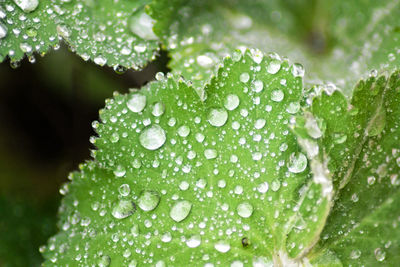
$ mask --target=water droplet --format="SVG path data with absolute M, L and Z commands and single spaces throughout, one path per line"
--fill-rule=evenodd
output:
M 258 92 L 257 93 L 262 91 L 263 89 L 263 82 L 259 80 L 255 80 L 256 81 L 253 81 L 252 85 L 252 89 L 254 92 Z
M 139 93 L 136 93 L 131 96 L 127 103 L 127 107 L 133 112 L 137 113 L 142 111 L 145 108 L 146 104 L 146 96 Z
M 104 66 L 107 62 L 107 60 L 104 56 L 100 55 L 97 56 L 93 59 L 94 63 L 95 63 L 100 66 Z
M 213 126 L 219 127 L 223 126 L 226 122 L 228 118 L 228 114 L 226 110 L 222 108 L 214 108 L 209 111 L 207 119 L 209 123 Z
M 165 105 L 161 102 L 155 102 L 157 103 L 153 104 L 152 109 L 152 114 L 157 117 L 158 117 L 164 114 L 165 110 Z
M 0 39 L 4 38 L 5 36 L 6 38 L 7 33 L 7 29 L 1 22 L 0 24 Z
M 122 184 L 119 188 L 119 192 L 121 196 L 125 196 L 129 195 L 130 191 L 130 188 L 128 184 Z
M 206 159 L 213 159 L 217 157 L 217 151 L 214 149 L 206 149 L 204 152 L 204 157 L 205 155 Z
M 244 218 L 248 218 L 252 215 L 253 211 L 253 206 L 248 202 L 241 202 L 237 207 L 237 212 L 240 217 Z
M 300 109 L 300 103 L 298 102 L 293 102 L 289 103 L 286 109 L 287 112 L 291 114 L 293 114 L 297 113 Z
M 262 193 L 266 193 L 268 190 L 269 186 L 267 182 L 262 182 L 264 183 L 260 183 L 257 187 L 258 192 Z
M 214 64 L 214 62 L 212 58 L 206 55 L 200 55 L 198 56 L 197 56 L 196 60 L 199 65 L 205 68 L 209 68 L 213 66 Z
M 189 214 L 191 210 L 192 206 L 192 205 L 189 201 L 183 200 L 182 201 L 178 201 L 171 209 L 170 214 L 170 216 L 174 221 L 179 222 L 180 222 L 186 218 Z
M 262 129 L 265 125 L 266 124 L 266 120 L 264 119 L 257 119 L 255 123 L 255 126 L 253 126 L 257 129 Z
M 361 255 L 361 251 L 356 249 L 357 250 L 352 250 L 350 254 L 350 258 L 353 259 L 358 259 Z
M 162 260 L 158 261 L 155 265 L 155 267 L 166 267 L 166 265 L 164 261 Z
M 64 24 L 59 24 L 61 25 L 57 25 L 57 33 L 65 39 L 68 39 L 71 35 L 72 31 L 71 30 L 68 26 Z
M 305 113 L 306 122 L 305 125 L 307 132 L 312 138 L 316 139 L 321 137 L 323 133 L 323 132 L 318 125 L 322 123 L 318 123 L 316 119 L 311 113 Z
M 172 240 L 172 236 L 171 233 L 167 232 L 168 233 L 163 234 L 161 238 L 161 241 L 165 243 L 167 243 L 171 241 Z
M 281 66 L 281 62 L 278 60 L 272 60 L 267 67 L 267 72 L 271 74 L 275 74 L 280 70 Z
M 373 185 L 375 183 L 376 179 L 374 176 L 370 176 L 367 178 L 367 182 L 369 185 Z
M 305 72 L 304 69 L 304 68 L 301 64 L 297 63 L 296 63 L 292 65 L 292 73 L 294 77 L 303 77 Z
M 243 262 L 236 260 L 237 261 L 232 262 L 230 266 L 231 267 L 244 267 L 244 266 Z
M 159 148 L 165 143 L 166 139 L 166 135 L 164 130 L 158 125 L 153 125 L 146 127 L 141 133 L 139 139 L 141 145 L 145 148 L 149 150 L 155 150 Z
M 153 31 L 153 26 L 155 22 L 148 14 L 146 14 L 144 9 L 140 9 L 131 17 L 129 25 L 131 32 L 143 39 L 148 40 L 156 40 L 157 38 Z
M 307 165 L 307 159 L 305 155 L 303 153 L 299 152 L 297 153 L 293 152 L 290 156 L 288 166 L 288 170 L 293 173 L 300 173 L 304 171 L 306 169 Z
M 37 0 L 14 0 L 14 3 L 21 8 L 24 12 L 28 13 L 34 11 L 37 7 L 39 3 L 39 1 Z
M 107 255 L 103 255 L 98 261 L 98 266 L 101 267 L 105 267 L 109 266 L 111 262 L 111 258 Z
M 230 249 L 230 245 L 227 241 L 223 240 L 219 240 L 219 241 L 215 243 L 214 248 L 218 251 L 222 253 L 225 253 L 229 251 Z
M 249 81 L 250 77 L 248 73 L 246 72 L 245 72 L 241 74 L 239 78 L 242 83 L 247 83 Z
M 141 194 L 138 200 L 138 206 L 144 211 L 150 211 L 155 209 L 159 203 L 160 201 L 160 197 L 158 193 L 156 191 L 144 190 Z
M 276 180 L 272 181 L 271 186 L 271 190 L 275 192 L 279 190 L 280 186 L 280 181 L 275 179 Z
M 190 248 L 194 248 L 198 247 L 201 243 L 201 236 L 199 235 L 195 235 L 191 236 L 186 242 L 186 245 Z
M 275 102 L 281 102 L 283 100 L 284 96 L 284 94 L 282 90 L 273 90 L 271 93 L 271 100 Z
M 119 200 L 115 205 L 112 211 L 113 218 L 114 217 L 118 219 L 123 219 L 130 216 L 135 212 L 136 208 L 135 204 L 131 201 L 127 200 Z
M 120 177 L 124 176 L 126 172 L 125 168 L 121 165 L 119 165 L 115 168 L 114 173 L 114 175 L 118 177 Z
M 384 261 L 386 257 L 386 252 L 380 248 L 376 248 L 374 252 L 376 260 L 380 262 Z
M 179 136 L 183 137 L 187 137 L 188 136 L 190 132 L 190 128 L 188 126 L 184 125 L 180 127 L 179 126 L 177 133 L 178 131 Z
M 343 133 L 334 133 L 333 136 L 334 141 L 336 144 L 340 144 L 344 143 L 347 139 L 347 135 Z
M 240 102 L 239 97 L 237 95 L 233 94 L 229 94 L 226 98 L 224 104 L 225 108 L 228 110 L 233 110 L 237 108 Z
M 128 267 L 137 267 L 137 261 L 134 259 L 130 261 Z
M 131 234 L 135 237 L 137 237 L 139 234 L 139 228 L 138 224 L 133 224 L 132 228 L 131 229 Z

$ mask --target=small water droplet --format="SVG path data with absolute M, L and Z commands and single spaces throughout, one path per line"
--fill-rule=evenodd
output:
M 117 218 L 118 219 L 123 219 L 130 216 L 135 212 L 136 208 L 135 204 L 131 201 L 127 200 L 119 200 L 114 206 L 112 213 L 113 217 Z
M 138 200 L 138 206 L 144 211 L 150 211 L 155 209 L 159 203 L 160 201 L 160 197 L 158 193 L 156 191 L 144 190 L 141 194 Z
M 215 243 L 214 248 L 218 251 L 222 253 L 225 253 L 229 251 L 230 250 L 230 246 L 229 242 L 228 242 L 224 240 L 219 240 L 219 241 Z
M 361 255 L 361 251 L 356 249 L 357 250 L 352 250 L 350 254 L 350 258 L 353 259 L 358 259 Z
M 197 56 L 196 60 L 199 65 L 205 68 L 209 68 L 213 66 L 214 64 L 214 62 L 212 58 L 206 55 L 200 55 L 198 56 Z
M 28 13 L 34 11 L 37 7 L 39 3 L 39 1 L 37 0 L 14 0 L 14 3 L 18 6 L 26 13 Z
M 217 157 L 217 151 L 214 149 L 205 149 L 204 154 L 204 155 L 206 158 L 207 159 L 213 159 Z
M 97 56 L 93 59 L 94 63 L 95 63 L 100 66 L 104 66 L 107 62 L 107 60 L 104 56 L 100 55 Z
M 164 130 L 158 125 L 153 125 L 146 127 L 141 133 L 139 139 L 141 145 L 145 148 L 149 150 L 155 150 L 159 148 L 165 143 L 166 139 L 166 135 Z
M 248 218 L 252 215 L 253 211 L 253 206 L 248 202 L 241 202 L 237 207 L 237 212 L 240 217 L 244 218 Z
M 375 183 L 376 179 L 374 176 L 370 176 L 367 178 L 367 182 L 369 185 L 373 185 Z
M 267 68 L 267 72 L 271 74 L 275 74 L 280 70 L 281 66 L 281 62 L 279 60 L 273 59 L 275 60 L 270 60 L 272 61 L 268 64 Z
M 303 77 L 305 72 L 304 69 L 304 67 L 300 64 L 298 63 L 294 63 L 292 66 L 292 73 L 294 77 Z
M 259 80 L 255 80 L 256 81 L 253 81 L 252 85 L 252 89 L 254 92 L 258 92 L 257 93 L 262 91 L 263 89 L 263 82 Z
M 179 135 L 179 136 L 183 137 L 187 137 L 188 136 L 190 132 L 190 128 L 188 126 L 184 125 L 180 127 L 179 127 L 177 131 Z
M 249 81 L 250 77 L 248 73 L 246 72 L 245 72 L 241 74 L 239 78 L 242 83 L 247 83 Z
M 224 104 L 224 105 L 226 109 L 231 111 L 237 108 L 240 102 L 239 97 L 237 95 L 233 94 L 229 94 L 226 98 Z
M 0 24 L 0 39 L 4 38 L 4 36 L 5 38 L 7 34 L 7 30 L 6 26 L 1 23 Z
M 307 159 L 305 155 L 303 153 L 299 152 L 297 153 L 293 152 L 290 156 L 288 164 L 288 170 L 293 173 L 300 173 L 304 171 L 306 169 L 307 165 Z
M 271 93 L 271 100 L 275 102 L 281 102 L 283 100 L 284 96 L 284 94 L 282 90 L 273 90 Z
M 230 266 L 231 267 L 244 267 L 244 266 L 243 262 L 236 260 L 237 261 L 232 262 Z
M 124 176 L 126 172 L 125 168 L 121 165 L 117 165 L 114 171 L 114 175 L 118 177 L 120 177 Z
M 384 261 L 386 257 L 386 253 L 383 249 L 379 248 L 376 248 L 374 252 L 376 260 L 380 262 Z
M 347 135 L 343 133 L 334 133 L 333 136 L 334 141 L 336 144 L 340 144 L 344 143 L 347 139 Z
M 65 39 L 68 39 L 71 35 L 72 31 L 71 30 L 68 26 L 64 24 L 59 24 L 61 25 L 57 25 L 57 33 Z
M 296 114 L 300 109 L 300 103 L 298 102 L 292 102 L 290 103 L 289 103 L 286 109 L 287 112 L 291 114 Z
M 228 114 L 226 110 L 222 108 L 214 108 L 209 111 L 207 119 L 208 121 L 212 126 L 219 127 L 223 126 L 226 122 L 228 118 Z
M 271 190 L 275 192 L 279 190 L 281 183 L 280 185 L 280 181 L 275 179 L 275 180 L 272 181 L 271 186 Z
M 186 239 L 186 245 L 190 248 L 194 248 L 198 247 L 201 243 L 201 236 L 199 235 L 195 235 L 191 236 L 187 241 Z
M 161 238 L 161 241 L 165 243 L 167 243 L 171 241 L 172 240 L 172 236 L 171 233 L 167 232 L 168 233 L 163 234 Z
M 129 195 L 130 191 L 130 186 L 127 184 L 122 184 L 119 188 L 119 192 L 121 196 L 125 196 Z
M 165 110 L 165 105 L 161 102 L 157 102 L 153 104 L 152 109 L 152 114 L 157 117 L 158 117 L 164 114 Z
M 178 201 L 171 209 L 170 212 L 170 216 L 174 221 L 179 222 L 180 222 L 186 218 L 189 214 L 191 210 L 192 206 L 192 205 L 189 201 L 183 200 L 182 201 Z
M 258 192 L 262 193 L 266 193 L 267 192 L 269 187 L 268 182 L 262 182 L 264 183 L 260 183 L 257 187 Z
M 139 93 L 136 93 L 131 96 L 127 103 L 127 107 L 133 112 L 137 113 L 143 111 L 146 105 L 146 96 Z

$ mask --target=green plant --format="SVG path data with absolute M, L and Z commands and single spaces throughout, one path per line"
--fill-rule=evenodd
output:
M 1 24 L 0 54 L 16 63 L 26 52 L 31 59 L 34 51 L 43 53 L 61 37 L 80 56 L 97 64 L 113 66 L 118 72 L 126 68 L 138 69 L 154 57 L 160 44 L 170 53 L 171 74 L 156 74 L 156 81 L 126 95 L 115 94 L 100 112 L 100 121 L 92 124 L 98 135 L 90 140 L 98 148 L 92 152 L 94 159 L 81 165 L 79 172 L 72 173 L 60 191 L 64 196 L 60 207 L 59 232 L 41 250 L 45 258 L 44 266 L 142 266 L 273 266 L 395 266 L 399 260 L 400 176 L 400 72 L 396 70 L 400 63 L 399 23 L 400 5 L 399 1 L 254 1 L 162 1 L 58 1 L 14 0 L 0 10 Z M 292 63 L 268 50 L 278 52 L 305 64 Z

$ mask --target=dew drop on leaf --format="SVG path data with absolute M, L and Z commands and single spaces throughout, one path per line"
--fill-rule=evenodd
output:
M 256 129 L 261 129 L 265 126 L 266 122 L 266 120 L 264 119 L 257 119 L 254 126 Z
M 178 131 L 179 136 L 183 137 L 187 137 L 188 136 L 190 132 L 190 128 L 188 126 L 184 125 L 180 127 L 179 126 L 177 133 Z
M 263 89 L 263 82 L 260 80 L 255 80 L 256 81 L 253 81 L 252 85 L 252 89 L 254 92 L 258 92 L 257 93 L 262 91 Z
M 301 64 L 297 63 L 294 63 L 291 68 L 292 68 L 292 73 L 294 77 L 303 77 L 305 72 L 304 69 L 304 68 Z
M 180 222 L 186 218 L 189 214 L 191 210 L 192 206 L 192 205 L 189 201 L 185 200 L 181 200 L 183 201 L 178 201 L 178 202 L 174 204 L 170 211 L 170 216 L 174 221 L 179 222 Z
M 135 94 L 133 94 L 127 103 L 127 107 L 133 112 L 137 113 L 142 111 L 145 108 L 146 104 L 146 96 L 143 95 L 139 93 Z
M 334 133 L 333 135 L 333 139 L 336 144 L 341 144 L 345 142 L 346 142 L 347 138 L 347 135 L 343 133 Z
M 281 102 L 283 100 L 284 96 L 284 94 L 282 90 L 273 90 L 271 93 L 271 100 L 275 102 Z
M 289 114 L 293 114 L 297 113 L 300 109 L 300 103 L 298 102 L 293 102 L 289 103 L 286 109 L 286 110 Z
M 257 187 L 257 191 L 260 193 L 265 193 L 267 192 L 269 187 L 268 182 L 262 182 L 264 183 L 260 183 Z
M 118 219 L 122 219 L 126 218 L 130 216 L 135 212 L 136 208 L 135 204 L 131 201 L 127 200 L 119 200 L 114 206 L 112 212 L 113 217 L 117 218 Z
M 160 197 L 158 193 L 156 191 L 144 190 L 141 194 L 139 198 L 137 203 L 139 207 L 140 208 L 144 211 L 150 211 L 155 209 L 159 203 L 160 199 Z
M 231 111 L 237 108 L 240 102 L 239 97 L 237 95 L 233 94 L 229 94 L 226 98 L 224 104 L 224 105 L 226 109 Z
M 165 110 L 165 105 L 161 102 L 155 102 L 157 103 L 153 104 L 152 109 L 152 114 L 156 117 L 158 117 L 164 114 Z
M 374 254 L 377 261 L 381 262 L 385 260 L 386 256 L 386 252 L 380 248 L 376 248 L 374 251 Z
M 155 150 L 159 148 L 165 143 L 166 139 L 166 135 L 164 130 L 158 125 L 153 125 L 146 127 L 141 133 L 139 139 L 141 145 L 145 148 L 149 150 Z
M 353 259 L 358 259 L 361 255 L 361 251 L 357 249 L 353 250 L 352 250 L 350 254 L 350 258 Z
M 207 159 L 213 159 L 217 157 L 217 151 L 214 149 L 205 149 L 204 154 L 204 155 L 206 158 Z
M 237 207 L 237 212 L 240 217 L 244 218 L 248 218 L 252 215 L 253 211 L 253 206 L 248 202 L 241 202 Z
M 39 4 L 39 1 L 37 0 L 13 0 L 15 4 L 21 8 L 25 13 L 29 13 L 35 10 Z
M 214 108 L 209 111 L 207 119 L 208 121 L 212 126 L 219 127 L 223 126 L 226 122 L 228 118 L 228 114 L 226 110 L 222 108 Z
M 307 165 L 307 160 L 306 156 L 302 153 L 301 152 L 295 153 L 295 152 L 290 155 L 290 156 L 288 164 L 288 170 L 293 173 L 300 173 L 304 171 L 306 169 Z
M 242 83 L 247 83 L 249 81 L 250 77 L 248 73 L 246 72 L 245 72 L 241 74 L 239 78 Z
M 215 243 L 214 248 L 218 251 L 222 253 L 225 253 L 229 251 L 231 247 L 230 248 L 230 244 L 226 241 L 224 240 L 220 240 Z
M 121 165 L 119 165 L 115 168 L 114 173 L 114 175 L 118 177 L 120 177 L 124 176 L 126 172 L 125 168 Z
M 101 267 L 105 267 L 109 266 L 111 262 L 111 258 L 107 255 L 103 255 L 98 261 L 98 266 Z
M 192 236 L 188 239 L 186 241 L 186 245 L 190 248 L 194 248 L 198 247 L 201 243 L 201 236 L 199 235 L 194 235 Z
M 273 60 L 268 64 L 267 68 L 267 72 L 271 74 L 275 74 L 280 70 L 281 66 L 281 62 L 278 60 L 275 59 Z
M 0 24 L 0 39 L 4 38 L 5 36 L 6 38 L 7 33 L 7 29 L 1 22 Z
M 122 184 L 119 188 L 119 192 L 121 196 L 128 196 L 130 192 L 130 186 L 127 184 Z
M 213 66 L 214 64 L 214 63 L 213 59 L 206 55 L 200 55 L 198 56 L 197 56 L 196 60 L 199 65 L 205 68 L 209 68 Z

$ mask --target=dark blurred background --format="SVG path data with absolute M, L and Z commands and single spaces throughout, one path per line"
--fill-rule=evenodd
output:
M 86 62 L 63 46 L 59 50 L 49 52 L 44 58 L 36 57 L 36 62 L 32 64 L 27 59 L 23 60 L 18 68 L 13 69 L 7 61 L 0 64 L 0 266 L 40 266 L 42 259 L 38 249 L 50 236 L 56 233 L 57 211 L 61 197 L 58 192 L 60 185 L 67 180 L 68 173 L 76 169 L 78 164 L 89 158 L 91 146 L 88 138 L 95 134 L 91 127 L 91 121 L 98 119 L 98 112 L 104 105 L 105 98 L 111 98 L 114 91 L 125 93 L 130 88 L 138 88 L 154 78 L 155 73 L 159 71 L 166 72 L 167 56 L 163 51 L 156 61 L 140 72 L 129 70 L 121 74 L 108 67 L 100 67 L 91 62 Z

